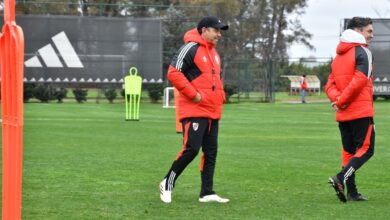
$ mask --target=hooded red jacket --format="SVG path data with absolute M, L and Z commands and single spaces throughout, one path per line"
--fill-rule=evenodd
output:
M 201 117 L 213 119 L 220 119 L 222 112 L 222 106 L 225 101 L 225 95 L 221 78 L 220 71 L 221 62 L 218 54 L 215 49 L 215 45 L 203 39 L 196 28 L 187 32 L 184 36 L 184 40 L 185 44 L 181 47 L 174 57 L 169 67 L 167 76 L 172 84 L 180 93 L 178 97 L 179 112 L 178 113 L 180 122 L 183 118 L 195 117 Z M 198 92 L 201 96 L 201 101 L 197 103 L 192 102 Z
M 372 56 L 367 46 L 365 38 L 361 34 L 349 29 L 344 31 L 341 37 L 341 41 L 337 48 L 337 55 L 331 65 L 331 72 L 328 78 L 328 81 L 325 87 L 326 93 L 330 100 L 335 103 L 339 109 L 336 113 L 336 121 L 348 121 L 361 118 L 374 116 L 373 100 L 372 65 Z

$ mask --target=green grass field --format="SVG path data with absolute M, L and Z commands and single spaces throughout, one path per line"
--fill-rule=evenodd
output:
M 221 195 L 232 199 L 229 204 L 201 204 L 197 201 L 200 187 L 199 156 L 193 161 L 178 180 L 173 195 L 173 203 L 164 205 L 159 198 L 158 185 L 181 148 L 181 135 L 175 134 L 174 109 L 163 109 L 161 105 L 142 103 L 139 122 L 124 121 L 124 104 L 65 103 L 61 104 L 53 103 L 46 104 L 32 103 L 25 105 L 22 219 L 78 219 L 303 219 L 385 219 L 389 218 L 390 190 L 390 150 L 388 146 L 390 142 L 390 127 L 389 102 L 376 102 L 376 151 L 374 157 L 357 172 L 358 189 L 371 201 L 342 204 L 338 201 L 333 190 L 327 183 L 328 176 L 336 174 L 340 167 L 340 138 L 334 115 L 328 103 L 308 104 L 274 104 L 246 103 L 225 105 L 223 118 L 220 124 L 219 151 L 215 176 L 215 190 Z

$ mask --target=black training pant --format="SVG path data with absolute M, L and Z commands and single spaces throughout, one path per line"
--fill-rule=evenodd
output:
M 218 138 L 218 133 L 219 121 L 206 118 L 188 118 L 182 120 L 183 132 L 183 148 L 179 153 L 170 170 L 166 176 L 167 181 L 166 186 L 167 190 L 172 190 L 175 183 L 178 177 L 192 160 L 196 157 L 201 147 L 203 152 L 200 165 L 201 179 L 201 189 L 200 196 L 215 194 L 213 190 L 213 179 L 217 154 Z
M 342 152 L 342 168 L 341 172 L 337 175 L 339 179 L 346 182 L 349 193 L 355 193 L 356 189 L 355 182 L 355 172 L 366 162 L 367 162 L 374 153 L 375 137 L 375 129 L 374 125 L 373 118 L 369 117 L 343 122 L 339 122 L 339 127 L 341 135 L 343 147 Z

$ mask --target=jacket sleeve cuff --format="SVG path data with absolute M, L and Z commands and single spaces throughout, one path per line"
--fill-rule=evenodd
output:
M 196 91 L 195 89 L 191 84 L 187 84 L 180 92 L 185 96 L 191 100 L 195 98 L 197 93 L 197 89 Z
M 339 109 L 344 109 L 348 107 L 348 103 L 344 102 L 346 101 L 341 101 L 343 100 L 339 97 L 337 97 L 335 104 Z

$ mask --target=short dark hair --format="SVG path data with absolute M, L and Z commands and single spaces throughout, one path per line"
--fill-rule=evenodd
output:
M 354 17 L 350 20 L 349 21 L 347 27 L 347 29 L 354 29 L 356 28 L 361 29 L 371 24 L 372 24 L 372 22 L 371 18 L 365 17 Z

